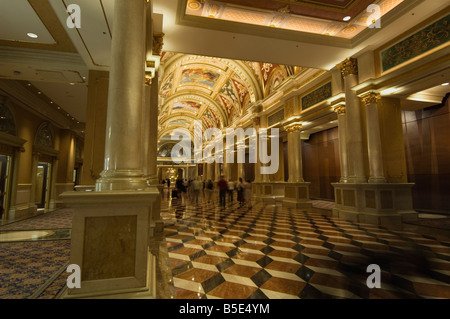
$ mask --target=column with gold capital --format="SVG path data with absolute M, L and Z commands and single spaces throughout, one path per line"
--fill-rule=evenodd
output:
M 370 175 L 368 183 L 385 183 L 386 181 L 384 174 L 380 129 L 377 103 L 380 98 L 380 94 L 375 92 L 371 92 L 362 96 L 362 100 L 366 108 L 367 132 L 369 162 Z
M 284 192 L 283 205 L 296 208 L 308 208 L 312 207 L 312 203 L 309 198 L 309 189 L 310 183 L 304 181 L 303 174 L 302 156 L 301 133 L 303 126 L 298 117 L 285 123 L 284 124 L 284 128 L 287 132 L 288 146 L 288 166 L 289 178 L 287 183 L 284 183 Z
M 352 88 L 358 84 L 358 69 L 357 60 L 353 58 L 349 58 L 338 65 L 344 79 L 346 105 L 347 127 L 347 143 L 348 153 L 352 155 L 348 157 L 348 179 L 349 183 L 367 183 L 367 178 L 365 172 L 364 150 L 363 143 L 363 132 L 361 118 L 360 100 Z
M 346 109 L 345 105 L 341 105 L 334 106 L 334 110 L 338 116 L 338 126 L 339 142 L 339 146 L 340 164 L 341 174 L 340 183 L 348 183 L 348 164 L 347 143 L 347 139 L 346 130 L 347 124 Z
M 293 183 L 304 182 L 303 175 L 302 154 L 301 141 L 301 137 L 302 123 L 294 123 L 284 128 L 286 129 L 288 140 L 288 157 L 289 175 L 289 179 L 288 181 Z

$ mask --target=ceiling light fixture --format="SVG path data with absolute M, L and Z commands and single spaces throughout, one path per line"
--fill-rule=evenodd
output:
M 450 85 L 450 83 L 443 83 L 442 86 L 446 86 Z
M 31 38 L 39 38 L 37 37 L 39 36 L 34 33 L 30 33 L 32 32 L 28 33 L 27 32 L 27 36 Z
M 351 16 L 347 16 L 343 18 L 343 21 L 347 21 L 346 22 L 350 20 L 351 20 Z

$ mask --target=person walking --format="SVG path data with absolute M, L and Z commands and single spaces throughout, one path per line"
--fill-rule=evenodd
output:
M 252 197 L 252 187 L 251 182 L 252 181 L 248 180 L 243 184 L 244 194 L 244 201 L 248 208 L 251 209 L 252 207 L 251 199 Z
M 228 188 L 229 200 L 231 204 L 233 201 L 233 195 L 235 188 L 235 184 L 233 180 L 232 182 L 231 178 L 228 183 Z
M 191 187 L 193 188 L 195 203 L 198 205 L 199 194 L 201 189 L 203 185 L 204 184 L 200 181 L 200 177 L 199 176 L 196 180 L 192 181 L 192 185 Z
M 213 182 L 209 179 L 206 185 L 206 192 L 208 200 L 208 204 L 209 203 L 211 202 L 212 194 L 214 186 Z
M 220 204 L 222 208 L 225 208 L 226 204 L 226 194 L 228 190 L 228 184 L 223 175 L 222 174 L 218 183 L 219 193 L 220 200 Z
M 241 178 L 239 178 L 239 180 L 236 186 L 237 192 L 237 200 L 239 201 L 240 207 L 243 206 L 244 202 L 244 196 L 243 179 Z

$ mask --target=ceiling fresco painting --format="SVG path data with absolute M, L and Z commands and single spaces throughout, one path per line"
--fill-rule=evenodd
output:
M 161 61 L 164 71 L 161 75 L 159 121 L 161 136 L 170 136 L 170 132 L 179 127 L 188 128 L 192 133 L 194 129 L 194 120 L 201 120 L 203 133 L 207 128 L 223 128 L 231 125 L 247 114 L 249 105 L 265 97 L 274 91 L 278 85 L 302 68 L 247 61 L 236 61 L 218 58 L 163 52 Z
M 182 101 L 174 103 L 172 110 L 186 110 L 191 111 L 196 113 L 200 110 L 201 106 L 201 103 L 199 103 L 192 101 Z

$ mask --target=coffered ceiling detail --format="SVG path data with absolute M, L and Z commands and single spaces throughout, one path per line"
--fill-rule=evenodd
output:
M 214 19 L 290 30 L 294 31 L 324 35 L 348 39 L 352 39 L 374 22 L 373 18 L 374 10 L 368 10 L 369 5 L 374 4 L 379 5 L 381 17 L 386 14 L 405 0 L 380 0 L 376 1 L 370 0 L 327 0 L 321 1 L 267 0 L 262 1 L 256 0 L 189 0 L 186 5 L 186 14 Z M 350 17 L 350 21 L 344 21 L 344 17 Z M 367 22 L 370 17 L 371 21 Z

